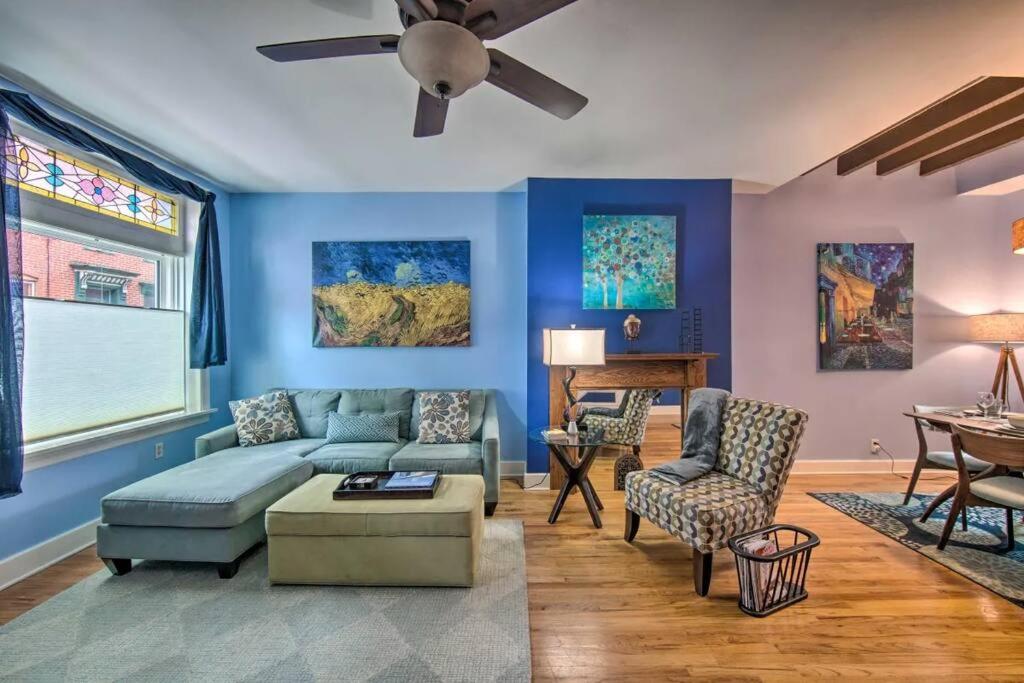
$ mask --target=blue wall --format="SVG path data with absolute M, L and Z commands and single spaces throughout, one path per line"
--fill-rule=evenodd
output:
M 503 461 L 525 459 L 525 340 L 526 202 L 523 193 L 333 193 L 329 194 L 245 194 L 232 196 L 232 215 L 235 232 L 232 242 L 232 396 L 239 397 L 256 394 L 274 386 L 303 387 L 478 387 L 499 389 Z M 471 240 L 471 347 L 463 348 L 313 348 L 311 325 L 311 242 L 335 240 L 399 240 L 464 239 Z
M 102 496 L 127 484 L 190 460 L 194 452 L 193 442 L 195 437 L 230 421 L 227 405 L 230 383 L 228 366 L 211 369 L 209 374 L 211 406 L 218 410 L 207 423 L 70 460 L 26 473 L 22 483 L 23 494 L 0 501 L 0 560 L 20 552 L 97 518 L 100 514 L 99 503 Z M 129 142 L 97 128 L 80 117 L 36 97 L 39 104 L 62 119 L 72 122 L 181 176 L 210 189 L 218 194 L 217 207 L 226 299 L 230 294 L 228 276 L 230 269 L 229 255 L 231 214 L 227 193 L 205 180 L 163 161 Z M 164 442 L 166 455 L 158 461 L 153 457 L 156 442 Z M 25 92 L 15 84 L 0 78 L 0 87 Z M 227 309 L 229 320 L 231 308 L 229 303 Z
M 731 323 L 730 284 L 731 180 L 629 180 L 529 179 L 527 188 L 528 254 L 527 299 L 528 396 L 527 425 L 532 428 L 548 424 L 548 371 L 541 361 L 541 330 L 546 327 L 561 327 L 570 324 L 607 328 L 607 350 L 614 353 L 626 350 L 620 327 L 628 311 L 582 310 L 582 215 L 589 213 L 675 215 L 677 220 L 677 305 L 681 308 L 702 307 L 704 319 L 704 350 L 721 354 L 720 358 L 709 363 L 709 385 L 731 388 Z M 642 351 L 677 351 L 680 315 L 678 311 L 636 311 L 643 323 L 640 345 Z M 543 445 L 529 444 L 528 472 L 547 472 L 549 459 Z M 663 402 L 679 404 L 678 392 L 668 392 Z

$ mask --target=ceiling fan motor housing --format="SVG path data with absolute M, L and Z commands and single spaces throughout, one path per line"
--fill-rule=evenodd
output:
M 398 52 L 401 63 L 408 73 L 416 79 L 425 91 L 440 99 L 451 99 L 459 96 L 485 79 L 490 69 L 490 61 L 487 51 L 478 37 L 460 25 L 440 20 L 416 22 L 406 30 L 399 41 Z

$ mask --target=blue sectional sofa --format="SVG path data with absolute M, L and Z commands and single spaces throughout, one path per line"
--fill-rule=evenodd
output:
M 107 495 L 101 502 L 102 519 L 97 531 L 97 553 L 116 576 L 130 571 L 132 558 L 216 563 L 221 577 L 230 578 L 237 570 L 241 555 L 265 538 L 264 513 L 266 508 L 317 473 L 350 473 L 366 470 L 436 470 L 450 474 L 480 474 L 485 480 L 485 514 L 492 515 L 500 497 L 500 442 L 495 393 L 488 390 L 473 390 L 470 395 L 471 442 L 463 444 L 417 444 L 419 417 L 416 389 L 305 389 L 288 391 L 302 438 L 252 447 L 240 447 L 233 424 L 197 438 L 195 445 L 195 460 L 140 481 Z M 327 415 L 335 411 L 347 414 L 400 412 L 399 443 L 326 443 Z

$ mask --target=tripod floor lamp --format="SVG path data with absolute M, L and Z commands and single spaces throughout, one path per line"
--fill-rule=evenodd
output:
M 1005 404 L 1009 405 L 1008 392 L 1009 377 L 1012 370 L 1020 394 L 1024 399 L 1024 383 L 1012 344 L 1024 342 L 1024 313 L 997 313 L 971 316 L 969 320 L 971 341 L 1000 344 L 1000 354 L 991 391 Z

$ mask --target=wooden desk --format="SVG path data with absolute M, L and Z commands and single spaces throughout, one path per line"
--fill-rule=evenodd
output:
M 578 395 L 580 390 L 595 389 L 615 390 L 626 389 L 677 389 L 681 391 L 680 414 L 681 426 L 685 424 L 687 414 L 689 393 L 691 389 L 705 387 L 707 383 L 707 361 L 718 357 L 718 353 L 640 353 L 608 354 L 604 366 L 579 366 L 571 387 L 574 395 Z M 549 370 L 549 424 L 556 425 L 561 423 L 566 401 L 562 384 L 568 370 L 561 366 L 552 366 Z M 564 476 L 561 467 L 552 459 L 549 463 L 552 489 L 561 487 Z M 681 428 L 680 437 L 681 446 L 683 436 Z

